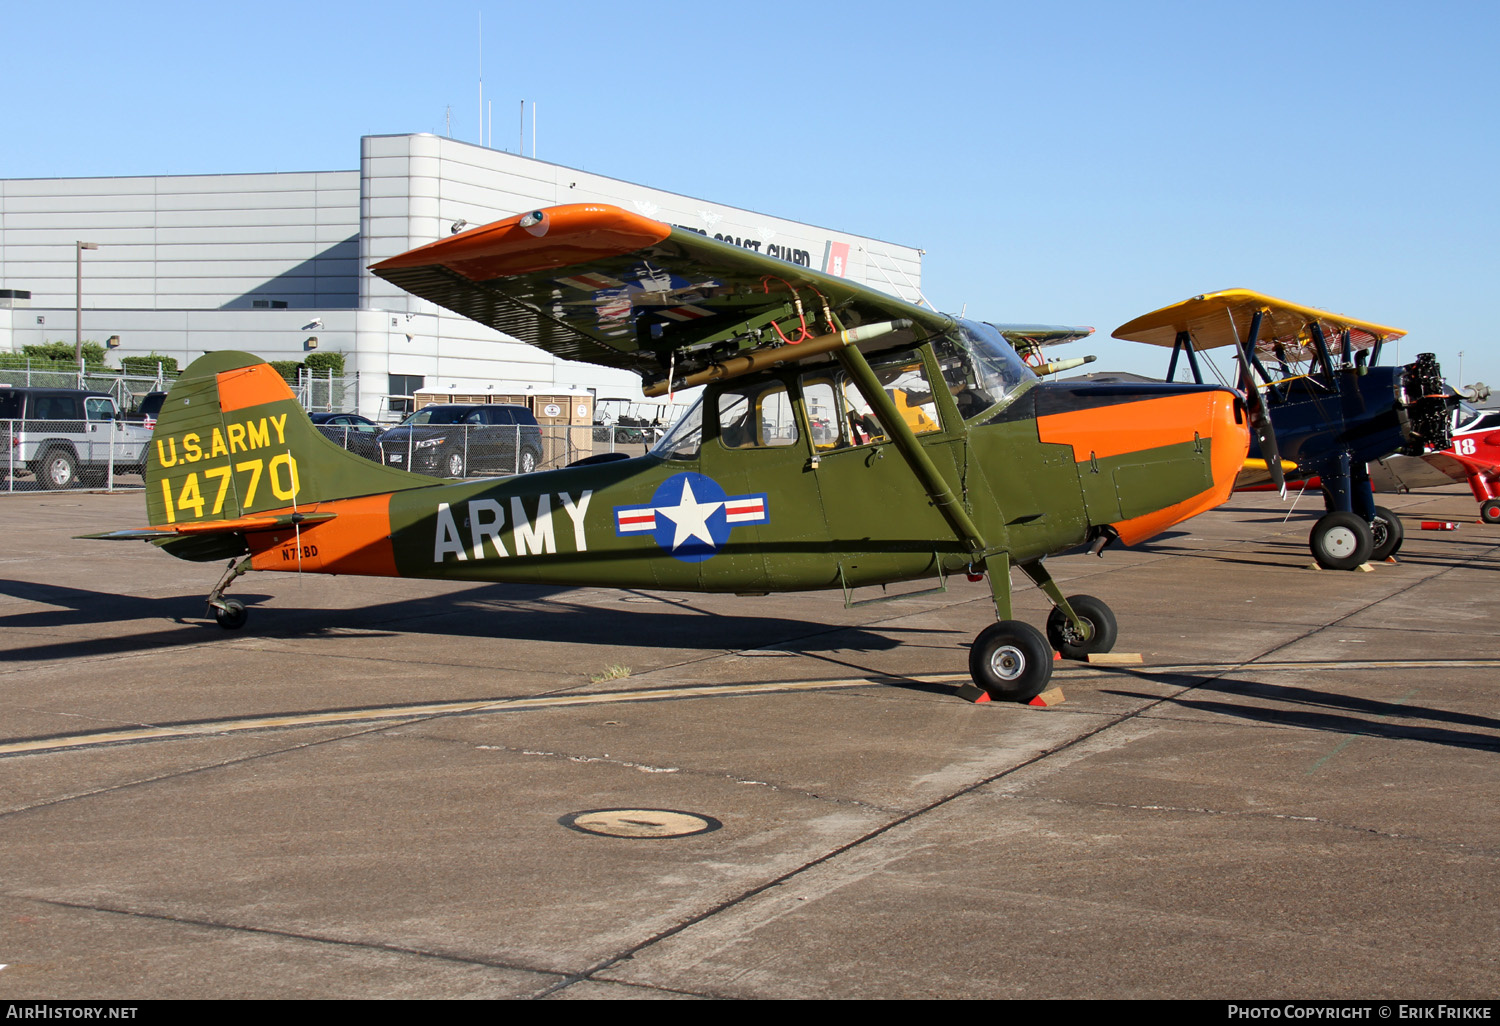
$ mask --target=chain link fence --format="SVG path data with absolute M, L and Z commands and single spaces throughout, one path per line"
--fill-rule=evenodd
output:
M 652 444 L 640 429 L 603 427 L 588 425 L 504 425 L 458 424 L 398 426 L 377 437 L 378 460 L 386 465 L 436 477 L 463 478 L 509 475 L 568 466 L 586 459 L 633 457 L 644 454 Z M 344 447 L 359 452 L 354 444 Z
M 438 478 L 497 477 L 567 466 L 586 459 L 595 462 L 644 455 L 660 434 L 660 429 L 616 426 L 518 425 L 460 425 L 436 427 L 398 427 L 382 431 L 364 427 L 322 424 L 317 430 L 348 451 L 369 461 Z M 29 419 L 0 421 L 0 443 L 4 443 L 4 457 L 0 461 L 0 493 L 142 488 L 149 433 L 142 423 Z

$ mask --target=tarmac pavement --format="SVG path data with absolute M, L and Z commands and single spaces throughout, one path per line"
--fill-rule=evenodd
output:
M 141 523 L 140 493 L 4 496 L 0 593 L 0 999 L 930 997 L 1493 999 L 1500 991 L 1500 771 L 1499 530 L 1478 525 L 1474 500 L 1459 488 L 1380 499 L 1407 522 L 1400 562 L 1353 573 L 1310 570 L 1311 499 L 1291 515 L 1274 495 L 1242 496 L 1140 548 L 1049 560 L 1065 591 L 1102 597 L 1120 618 L 1118 651 L 1141 653 L 1141 665 L 1057 665 L 1065 703 L 1045 710 L 959 700 L 969 642 L 994 616 L 986 585 L 955 581 L 948 592 L 846 609 L 839 593 L 755 598 L 253 573 L 231 590 L 252 612 L 243 631 L 223 632 L 203 612 L 221 565 L 182 563 L 146 545 L 75 541 L 72 536 Z M 685 836 L 605 836 L 578 828 L 606 808 L 620 829 L 648 835 L 672 825 L 657 809 L 698 816 Z M 1041 625 L 1047 602 L 1017 574 L 1016 616 Z M 1421 519 L 1463 521 L 1457 532 L 1420 531 Z

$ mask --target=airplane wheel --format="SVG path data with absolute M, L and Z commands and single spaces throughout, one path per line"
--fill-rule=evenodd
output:
M 992 699 L 1025 703 L 1042 692 L 1050 680 L 1052 669 L 1052 653 L 1042 633 L 1027 623 L 1016 621 L 998 621 L 980 633 L 971 647 L 969 663 L 972 678 Z
M 459 452 L 452 452 L 447 458 L 446 464 L 447 476 L 453 478 L 463 478 L 465 475 L 465 463 L 463 454 Z
M 245 607 L 240 601 L 230 599 L 225 601 L 222 607 L 216 605 L 213 609 L 215 620 L 224 630 L 236 630 L 242 627 L 248 619 L 248 613 Z
M 1069 596 L 1067 600 L 1077 614 L 1092 627 L 1092 636 L 1087 638 L 1072 625 L 1061 609 L 1054 608 L 1047 620 L 1046 635 L 1053 648 L 1065 658 L 1084 661 L 1090 653 L 1105 653 L 1112 649 L 1118 637 L 1117 621 L 1111 609 L 1103 601 L 1088 595 Z
M 1500 525 L 1500 499 L 1491 498 L 1481 503 L 1479 509 L 1482 523 L 1493 526 Z
M 1382 561 L 1399 551 L 1404 541 L 1404 527 L 1399 517 L 1388 509 L 1376 506 L 1375 511 L 1375 520 L 1371 523 L 1372 539 L 1371 559 L 1378 561 Z
M 1319 566 L 1325 569 L 1352 570 L 1368 561 L 1373 548 L 1373 539 L 1370 525 L 1355 513 L 1339 511 L 1326 514 L 1313 526 L 1309 541 L 1311 550 Z

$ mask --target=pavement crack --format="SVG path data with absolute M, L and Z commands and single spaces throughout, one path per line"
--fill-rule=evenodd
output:
M 99 903 L 73 902 L 30 895 L 9 893 L 7 897 L 53 907 L 217 930 L 281 938 L 301 942 L 405 955 L 427 959 L 563 978 L 567 974 L 559 970 L 448 951 L 322 935 L 312 933 L 159 912 L 111 906 Z

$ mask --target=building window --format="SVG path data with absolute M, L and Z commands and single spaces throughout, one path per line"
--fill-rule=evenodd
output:
M 413 395 L 425 387 L 425 375 L 388 374 L 389 406 L 392 413 L 404 415 L 414 412 Z

